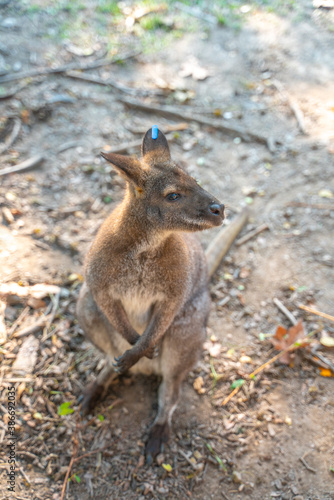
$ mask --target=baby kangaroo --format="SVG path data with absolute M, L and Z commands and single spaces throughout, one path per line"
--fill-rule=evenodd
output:
M 123 201 L 110 215 L 102 225 L 87 255 L 85 266 L 85 282 L 81 290 L 77 306 L 78 320 L 86 335 L 97 347 L 107 355 L 108 363 L 99 376 L 87 389 L 82 398 L 82 412 L 88 413 L 99 398 L 103 396 L 116 373 L 128 371 L 162 375 L 162 380 L 159 390 L 159 410 L 151 430 L 146 447 L 146 456 L 149 464 L 168 440 L 171 420 L 179 395 L 181 383 L 199 357 L 205 337 L 205 328 L 210 306 L 207 265 L 204 252 L 194 232 L 221 225 L 224 218 L 224 205 L 199 186 L 195 180 L 171 160 L 168 143 L 163 133 L 155 126 L 147 131 L 142 143 L 142 156 L 140 160 L 117 154 L 102 152 L 103 156 L 127 182 L 127 189 Z

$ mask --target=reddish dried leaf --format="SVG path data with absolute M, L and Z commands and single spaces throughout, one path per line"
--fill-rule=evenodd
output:
M 278 326 L 274 336 L 272 337 L 271 341 L 273 344 L 275 349 L 280 350 L 285 350 L 300 340 L 305 338 L 305 333 L 303 325 L 301 319 L 297 324 L 291 327 L 288 331 L 280 325 Z M 285 364 L 290 365 L 294 356 L 293 353 L 287 352 L 280 357 L 280 362 Z M 305 345 L 305 341 L 304 343 L 301 345 Z

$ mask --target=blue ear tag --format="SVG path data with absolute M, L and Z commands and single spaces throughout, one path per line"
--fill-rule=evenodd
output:
M 158 127 L 157 125 L 153 125 L 152 128 L 152 139 L 155 139 L 153 140 L 157 139 L 158 135 Z

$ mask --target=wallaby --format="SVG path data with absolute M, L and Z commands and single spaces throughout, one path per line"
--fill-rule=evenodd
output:
M 87 414 L 99 398 L 103 396 L 116 373 L 123 373 L 128 371 L 162 375 L 162 380 L 159 390 L 159 408 L 146 445 L 146 460 L 150 464 L 168 440 L 171 420 L 179 395 L 181 382 L 196 363 L 202 350 L 210 304 L 207 263 L 204 252 L 197 237 L 193 232 L 221 225 L 224 219 L 224 205 L 202 188 L 186 171 L 171 160 L 169 146 L 163 133 L 155 126 L 148 130 L 143 139 L 141 159 L 105 152 L 100 153 L 127 182 L 127 190 L 123 200 L 102 225 L 88 253 L 85 264 L 85 282 L 81 290 L 77 306 L 78 320 L 86 335 L 97 347 L 107 355 L 108 363 L 96 380 L 87 389 L 82 398 L 81 411 Z

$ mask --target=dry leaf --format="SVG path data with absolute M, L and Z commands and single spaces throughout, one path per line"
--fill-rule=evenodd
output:
M 205 389 L 203 388 L 204 382 L 203 377 L 199 376 L 194 380 L 193 385 L 194 388 L 198 394 L 202 394 L 205 393 Z
M 275 335 L 270 339 L 276 350 L 285 350 L 294 344 L 299 340 L 305 338 L 305 333 L 302 321 L 301 319 L 296 325 L 291 327 L 288 331 L 281 325 L 278 326 Z M 294 354 L 289 352 L 285 352 L 280 358 L 280 362 L 289 365 L 293 361 Z M 303 345 L 306 345 L 305 341 Z
M 203 346 L 206 351 L 213 357 L 216 358 L 220 355 L 222 348 L 221 344 L 215 342 L 215 343 L 208 341 L 209 342 L 205 342 Z
M 16 359 L 13 364 L 12 369 L 13 373 L 24 376 L 26 374 L 32 373 L 36 363 L 37 359 L 37 352 L 39 348 L 39 340 L 33 335 L 31 335 L 25 339 L 22 344 L 17 355 Z

